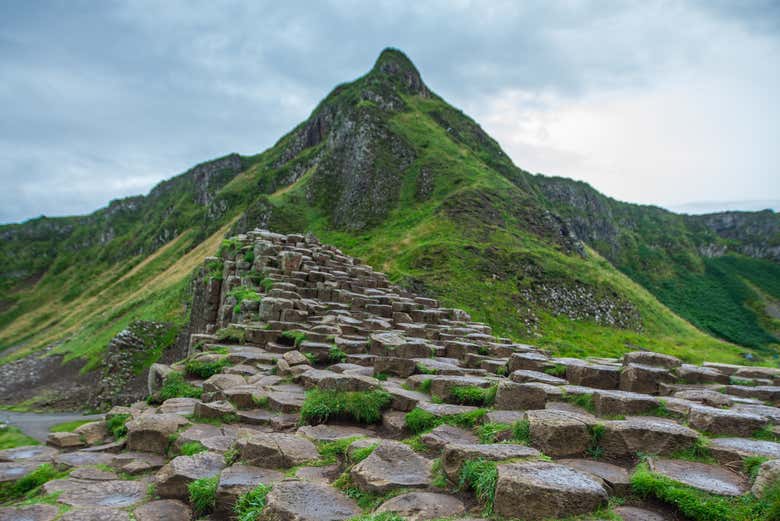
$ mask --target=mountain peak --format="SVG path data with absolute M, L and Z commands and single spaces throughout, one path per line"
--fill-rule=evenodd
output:
M 424 95 L 428 95 L 429 91 L 424 83 L 418 70 L 414 64 L 403 52 L 398 49 L 392 48 L 386 48 L 380 54 L 376 61 L 374 66 L 371 71 L 370 75 L 383 75 L 396 80 L 400 80 L 401 84 L 412 93 Z

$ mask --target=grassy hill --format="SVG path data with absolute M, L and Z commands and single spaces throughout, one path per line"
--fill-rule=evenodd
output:
M 0 228 L 0 354 L 5 362 L 58 342 L 55 351 L 86 360 L 88 368 L 97 367 L 109 339 L 136 318 L 165 321 L 180 329 L 187 322 L 188 276 L 205 255 L 215 252 L 225 234 L 261 226 L 284 232 L 310 232 L 388 273 L 394 281 L 471 312 L 475 319 L 490 323 L 498 333 L 567 355 L 615 355 L 641 347 L 675 354 L 690 360 L 744 361 L 745 353 L 767 362 L 777 348 L 777 322 L 766 311 L 777 298 L 777 263 L 736 253 L 708 259 L 698 253 L 704 244 L 733 249 L 740 239 L 724 238 L 707 226 L 658 209 L 618 203 L 596 193 L 605 206 L 590 208 L 555 196 L 574 182 L 532 175 L 516 167 L 495 142 L 476 123 L 430 91 L 411 62 L 399 51 L 385 50 L 369 74 L 333 90 L 303 122 L 266 151 L 254 157 L 229 156 L 199 166 L 156 187 L 148 196 L 123 199 L 87 217 L 40 219 Z

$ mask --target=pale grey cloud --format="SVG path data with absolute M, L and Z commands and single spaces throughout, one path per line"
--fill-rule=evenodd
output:
M 0 223 L 40 215 L 87 213 L 112 198 L 145 192 L 156 183 L 198 162 L 233 151 L 252 155 L 266 148 L 306 116 L 331 87 L 364 73 L 384 46 L 397 46 L 410 55 L 432 88 L 482 122 L 522 168 L 586 180 L 608 194 L 627 200 L 672 204 L 690 201 L 780 198 L 777 102 L 780 37 L 777 2 L 709 2 L 541 2 L 373 2 L 351 1 L 313 2 L 165 1 L 91 2 L 67 1 L 0 3 L 0 183 Z

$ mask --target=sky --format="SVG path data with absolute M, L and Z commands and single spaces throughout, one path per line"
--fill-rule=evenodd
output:
M 362 1 L 307 2 L 217 1 L 0 1 L 0 224 L 40 216 L 86 214 L 120 197 L 148 192 L 155 184 L 198 163 L 231 152 L 254 154 L 264 150 L 303 119 L 334 86 L 364 74 L 385 46 L 400 48 L 414 61 L 429 87 L 478 121 L 497 140 L 518 166 L 528 171 L 578 179 L 617 199 L 695 213 L 728 209 L 780 208 L 780 3 L 775 0 L 601 1 L 372 2 Z

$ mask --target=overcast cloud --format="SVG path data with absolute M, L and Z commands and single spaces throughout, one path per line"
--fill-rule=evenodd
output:
M 409 54 L 432 89 L 471 115 L 497 139 L 518 166 L 530 171 L 579 179 L 618 199 L 691 211 L 780 206 L 780 3 L 775 1 L 607 2 L 496 2 L 240 2 L 190 1 L 0 2 L 0 223 L 38 216 L 89 213 L 114 198 L 147 192 L 153 185 L 199 162 L 231 152 L 253 154 L 264 150 L 305 117 L 333 86 L 366 73 L 382 48 L 394 45 Z

